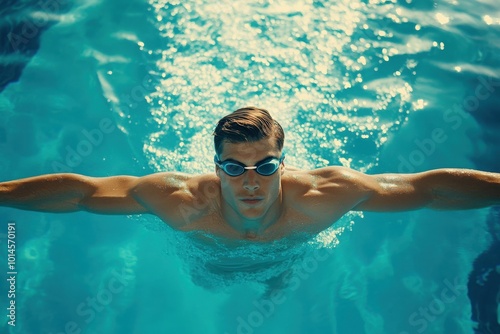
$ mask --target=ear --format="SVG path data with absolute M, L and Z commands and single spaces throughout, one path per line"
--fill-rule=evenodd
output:
M 215 167 L 215 171 L 216 175 L 220 178 L 220 166 L 219 168 L 216 164 Z
M 285 171 L 285 164 L 283 160 L 280 166 L 280 171 L 281 175 L 283 175 Z

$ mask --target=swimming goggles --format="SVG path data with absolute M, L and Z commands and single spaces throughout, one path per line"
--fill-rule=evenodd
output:
M 259 174 L 263 176 L 269 176 L 275 173 L 286 156 L 283 154 L 280 158 L 272 157 L 266 159 L 260 162 L 254 166 L 245 166 L 244 164 L 234 161 L 220 161 L 217 157 L 217 155 L 214 156 L 214 160 L 215 164 L 223 170 L 227 174 L 234 177 L 241 175 L 247 170 L 253 169 Z

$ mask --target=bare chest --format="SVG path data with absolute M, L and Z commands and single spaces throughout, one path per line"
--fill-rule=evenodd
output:
M 291 208 L 287 208 L 280 217 L 266 228 L 257 234 L 249 233 L 245 233 L 223 218 L 220 213 L 216 211 L 208 212 L 204 216 L 192 221 L 186 225 L 181 229 L 188 232 L 193 232 L 197 231 L 210 234 L 219 237 L 235 240 L 271 241 L 289 237 L 295 234 L 310 233 L 317 233 L 323 229 L 323 224 L 312 216 L 298 210 Z

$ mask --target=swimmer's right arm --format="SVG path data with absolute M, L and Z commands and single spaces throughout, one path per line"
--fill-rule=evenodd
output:
M 4 206 L 26 210 L 48 212 L 61 212 L 86 211 L 104 214 L 134 214 L 147 213 L 148 211 L 134 195 L 134 190 L 141 182 L 142 178 L 131 176 L 118 176 L 97 178 L 77 174 L 66 173 L 62 174 L 50 174 L 32 177 L 0 183 L 0 206 Z

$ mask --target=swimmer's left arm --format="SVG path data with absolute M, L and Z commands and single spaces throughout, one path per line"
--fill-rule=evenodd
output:
M 364 192 L 354 210 L 379 211 L 399 211 L 426 208 L 444 210 L 467 209 L 480 208 L 500 204 L 500 174 L 467 169 L 437 169 L 425 172 L 412 174 L 390 174 L 368 175 L 362 174 L 357 176 L 357 180 L 361 185 Z

